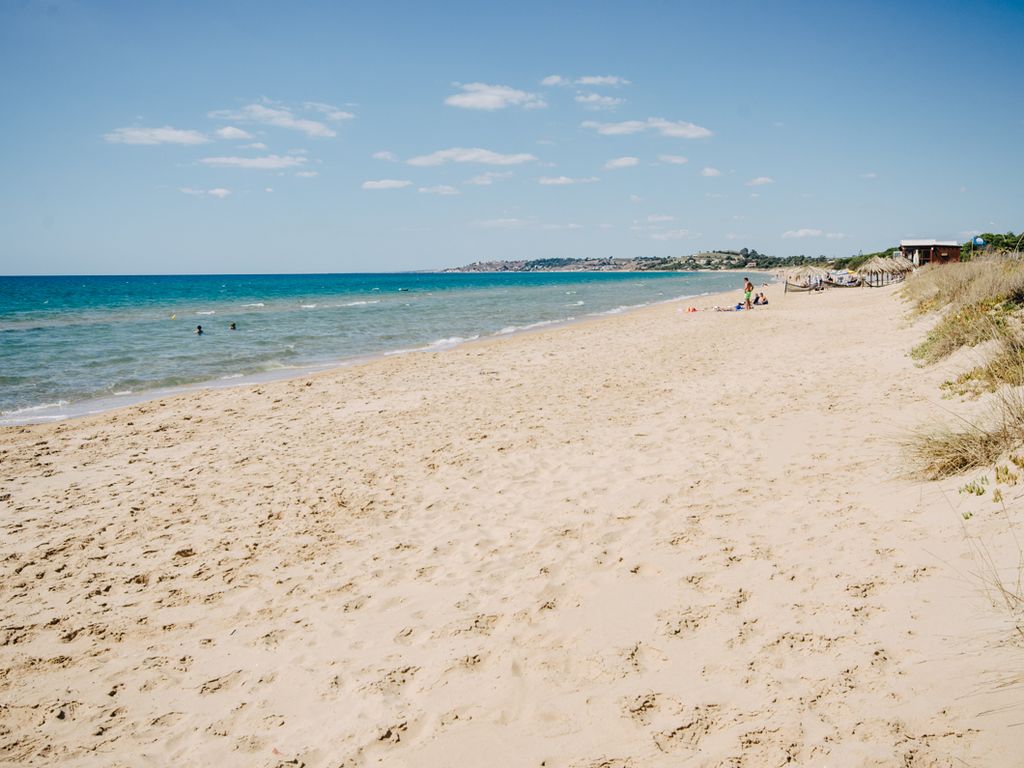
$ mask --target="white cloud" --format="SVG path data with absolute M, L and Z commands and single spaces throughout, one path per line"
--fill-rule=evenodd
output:
M 118 128 L 104 135 L 104 139 L 109 143 L 117 143 L 139 145 L 173 144 L 186 145 L 195 145 L 210 142 L 208 138 L 198 131 L 178 129 L 167 126 L 161 128 L 127 127 Z
M 514 165 L 529 162 L 537 159 L 534 155 L 523 153 L 505 155 L 481 148 L 466 148 L 456 147 L 434 152 L 428 155 L 415 157 L 407 161 L 409 165 L 420 166 L 435 166 L 444 164 L 448 162 L 465 163 L 476 163 L 490 165 Z
M 527 109 L 543 108 L 547 106 L 543 99 L 535 94 L 512 88 L 508 86 L 479 83 L 473 83 L 463 84 L 455 83 L 456 87 L 461 87 L 463 92 L 449 96 L 444 102 L 448 105 L 467 109 L 488 110 L 494 110 L 503 109 L 510 106 L 521 106 Z
M 650 238 L 654 240 L 664 241 L 685 239 L 691 236 L 690 230 L 685 229 L 676 229 L 659 232 L 650 233 Z
M 267 193 L 271 193 L 274 191 L 273 188 L 269 187 L 266 187 L 264 191 Z
M 224 188 L 215 188 L 207 190 L 184 187 L 179 190 L 186 194 L 196 196 L 211 196 L 219 199 L 223 199 L 227 197 L 231 194 L 231 190 Z
M 230 140 L 246 140 L 254 138 L 250 133 L 236 127 L 231 126 L 227 126 L 217 130 L 216 133 L 220 138 Z
M 629 85 L 630 81 L 624 78 L 617 76 L 583 76 L 576 79 L 575 80 L 558 75 L 551 75 L 544 78 L 540 83 L 545 86 L 560 86 L 579 85 L 596 87 L 597 86 L 614 86 Z
M 267 145 L 261 142 L 255 142 L 249 144 L 241 145 L 240 149 L 241 148 L 249 149 L 264 150 L 268 149 Z
M 628 135 L 645 131 L 649 127 L 645 121 L 632 120 L 615 123 L 602 123 L 594 121 L 586 121 L 582 123 L 582 127 L 592 128 L 602 135 Z
M 295 176 L 301 178 L 315 178 L 320 174 L 316 171 L 308 170 L 306 171 L 300 171 L 295 173 Z
M 338 122 L 355 118 L 352 113 L 342 110 L 329 104 L 318 102 L 304 102 L 304 109 L 315 111 L 325 115 L 328 120 Z
M 770 177 L 764 176 L 760 176 L 752 179 L 745 184 L 748 186 L 760 186 L 774 183 L 774 179 Z
M 563 185 L 584 184 L 595 183 L 600 180 L 596 177 L 574 178 L 563 176 L 558 176 L 556 177 L 540 177 L 537 182 L 542 185 Z
M 625 156 L 608 160 L 604 166 L 607 169 L 616 169 L 630 167 L 638 165 L 639 159 L 635 157 Z
M 411 186 L 414 182 L 407 180 L 382 179 L 380 180 L 370 180 L 363 182 L 362 189 L 371 190 L 399 189 Z
M 578 103 L 582 104 L 586 109 L 597 110 L 613 109 L 624 103 L 624 99 L 607 96 L 603 96 L 595 93 L 587 93 L 575 95 L 574 100 Z
M 575 81 L 578 85 L 601 86 L 612 86 L 629 85 L 630 81 L 624 78 L 617 76 L 582 76 Z
M 287 156 L 269 155 L 262 157 L 239 157 L 235 156 L 203 158 L 198 162 L 215 167 L 231 167 L 268 170 L 278 170 L 297 166 L 306 163 L 306 158 L 299 156 Z
M 436 185 L 438 186 L 426 187 L 421 187 L 417 190 L 421 193 L 432 194 L 444 196 L 450 196 L 460 194 L 459 190 L 453 186 L 445 185 Z
M 524 227 L 529 223 L 525 220 L 516 218 L 497 218 L 499 219 L 486 220 L 477 222 L 477 226 L 488 229 L 515 229 Z
M 642 202 L 644 198 L 641 196 L 634 194 L 630 194 L 629 197 L 630 201 L 634 203 Z
M 543 225 L 542 229 L 548 231 L 560 231 L 565 230 L 576 231 L 584 229 L 582 225 L 575 223 L 569 223 L 567 224 L 547 224 Z
M 397 162 L 399 159 L 398 155 L 393 152 L 385 150 L 381 150 L 374 153 L 370 156 L 374 159 L 392 162 Z
M 626 135 L 653 130 L 667 137 L 692 139 L 709 137 L 713 135 L 710 130 L 687 121 L 670 121 L 663 118 L 650 117 L 643 121 L 637 120 L 624 121 L 616 123 L 602 123 L 594 121 L 586 121 L 582 123 L 582 127 L 593 129 L 603 135 Z
M 653 214 L 647 216 L 647 221 L 650 223 L 654 223 L 674 221 L 676 217 L 669 215 Z
M 782 234 L 782 238 L 787 239 L 795 239 L 813 237 L 820 237 L 823 233 L 821 229 L 803 228 L 798 230 L 793 230 L 787 231 Z
M 721 171 L 715 168 L 711 167 L 706 167 L 701 170 L 701 175 L 705 177 L 718 177 L 722 175 Z
M 506 178 L 513 175 L 511 171 L 505 172 L 487 171 L 464 182 L 465 184 L 487 186 L 491 185 L 495 179 Z
M 724 198 L 724 194 L 718 193 L 706 192 L 704 196 L 710 199 L 719 199 Z
M 828 239 L 834 240 L 838 240 L 847 239 L 848 235 L 841 233 L 828 233 L 824 236 Z
M 735 240 L 740 239 L 744 236 L 734 233 L 727 233 L 725 236 L 727 240 Z
M 322 122 L 296 117 L 290 109 L 281 105 L 269 106 L 265 104 L 249 104 L 238 110 L 218 110 L 209 112 L 208 116 L 215 119 L 222 119 L 251 122 L 300 131 L 310 137 L 327 138 L 336 136 L 336 132 Z
M 875 172 L 868 172 L 861 174 L 861 178 L 868 179 L 872 179 L 877 178 L 878 174 Z
M 679 165 L 688 163 L 688 158 L 676 155 L 663 155 L 658 155 L 658 161 L 669 164 Z

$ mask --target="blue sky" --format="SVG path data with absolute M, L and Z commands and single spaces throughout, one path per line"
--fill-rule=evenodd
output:
M 967 238 L 973 231 L 1024 229 L 1024 46 L 1024 3 L 671 3 L 279 3 L 261 2 L 165 3 L 8 0 L 0 5 L 0 160 L 0 274 L 382 271 L 435 268 L 501 258 L 681 255 L 705 249 L 746 247 L 773 254 L 849 254 L 881 248 L 907 237 Z

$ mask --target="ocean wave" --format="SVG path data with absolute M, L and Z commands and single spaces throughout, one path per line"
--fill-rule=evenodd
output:
M 195 313 L 196 315 L 205 316 L 216 314 L 216 310 L 209 310 L 207 311 L 198 311 Z
M 248 303 L 243 305 L 243 306 L 248 307 L 263 307 L 266 305 L 262 302 L 257 302 L 253 303 Z
M 299 307 L 306 309 L 310 309 L 317 308 L 318 304 L 303 304 Z
M 571 321 L 575 318 L 570 317 L 562 319 L 540 321 L 520 326 L 507 326 L 491 335 L 507 335 L 526 330 L 529 330 L 554 324 Z
M 380 300 L 356 300 L 358 301 L 353 301 L 336 305 L 333 306 L 340 307 L 349 307 L 371 305 L 380 303 Z
M 567 304 L 564 306 L 581 306 L 585 304 L 586 303 L 582 300 L 578 300 L 578 301 Z
M 66 407 L 70 403 L 64 399 L 53 403 L 47 403 L 10 410 L 0 410 L 0 417 L 16 416 L 21 414 L 32 413 L 50 409 Z
M 406 354 L 414 352 L 435 351 L 451 348 L 460 344 L 480 339 L 479 335 L 474 335 L 469 337 L 463 337 L 455 336 L 435 340 L 424 346 L 413 348 L 405 348 L 388 351 L 384 353 L 387 356 Z
M 133 390 L 128 390 L 114 391 L 113 394 L 115 396 L 124 396 L 133 394 Z

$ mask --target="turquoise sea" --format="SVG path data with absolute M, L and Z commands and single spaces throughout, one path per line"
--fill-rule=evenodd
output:
M 52 420 L 98 411 L 183 388 L 234 384 L 262 378 L 294 375 L 376 355 L 451 347 L 466 340 L 497 336 L 669 300 L 728 290 L 740 291 L 742 274 L 701 273 L 616 273 L 366 274 L 42 277 L 0 277 L 0 425 Z M 194 333 L 197 324 L 205 328 L 202 337 Z

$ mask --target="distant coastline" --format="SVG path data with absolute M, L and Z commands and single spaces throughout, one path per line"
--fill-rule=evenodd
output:
M 445 273 L 541 272 L 677 272 L 749 270 L 770 271 L 802 263 L 828 263 L 828 259 L 824 257 L 774 257 L 761 254 L 754 250 L 743 249 L 739 251 L 710 251 L 682 257 L 588 258 L 557 258 L 521 260 L 482 261 L 463 266 L 440 270 Z

